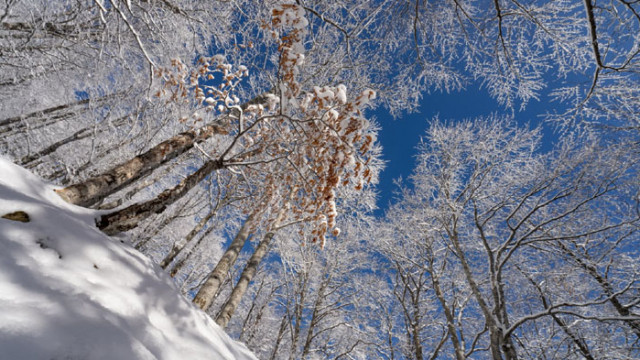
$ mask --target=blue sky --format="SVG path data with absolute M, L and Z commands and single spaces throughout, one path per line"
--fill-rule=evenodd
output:
M 383 149 L 383 157 L 386 162 L 386 167 L 381 174 L 378 189 L 379 195 L 377 215 L 381 215 L 393 199 L 396 188 L 394 181 L 400 177 L 406 179 L 412 172 L 415 162 L 416 147 L 427 129 L 430 120 L 437 116 L 442 120 L 464 120 L 489 115 L 493 113 L 511 113 L 489 96 L 488 92 L 477 84 L 470 84 L 466 90 L 447 94 L 439 92 L 424 96 L 419 112 L 411 114 L 406 114 L 394 120 L 384 109 L 380 109 L 373 113 L 382 128 L 378 137 Z M 545 113 L 550 106 L 557 107 L 557 103 L 549 103 L 547 95 L 543 94 L 539 101 L 532 100 L 524 111 L 515 110 L 515 117 L 520 125 L 529 123 L 535 126 L 541 122 L 539 115 Z M 554 136 L 550 126 L 545 125 L 545 136 L 542 146 L 543 151 L 551 148 Z

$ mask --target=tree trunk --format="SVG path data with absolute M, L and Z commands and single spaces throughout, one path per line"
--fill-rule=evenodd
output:
M 200 246 L 201 242 L 205 240 L 206 238 L 214 228 L 213 226 L 210 226 L 191 249 L 187 253 L 187 254 L 177 261 L 172 268 L 169 273 L 170 277 L 175 277 L 176 275 L 188 261 L 193 253 L 194 249 L 196 249 Z
M 106 197 L 123 188 L 129 184 L 147 175 L 152 171 L 168 161 L 191 149 L 194 145 L 207 139 L 216 134 L 228 134 L 227 130 L 222 126 L 212 124 L 196 129 L 186 131 L 158 144 L 146 152 L 99 175 L 78 183 L 56 191 L 65 201 L 81 206 L 87 207 L 101 201 Z M 268 92 L 258 96 L 242 105 L 242 109 L 246 109 L 250 105 L 266 102 Z M 227 117 L 237 116 L 233 111 Z
M 429 267 L 429 271 L 431 276 L 433 288 L 438 299 L 442 307 L 447 323 L 448 332 L 454 349 L 454 353 L 456 357 L 456 360 L 463 360 L 466 358 L 464 349 L 462 349 L 457 330 L 455 325 L 454 312 L 447 304 L 444 293 L 441 288 L 438 276 L 433 266 L 434 259 L 430 257 L 428 261 Z
M 257 334 L 259 337 L 261 333 L 258 330 L 259 327 L 267 309 L 270 309 L 269 306 L 277 295 L 278 290 L 282 287 L 281 286 L 274 286 L 267 296 L 267 298 L 262 300 L 262 304 L 259 308 L 256 315 L 251 324 L 249 322 L 252 308 L 249 312 L 241 330 L 240 341 L 246 344 L 252 343 Z M 252 309 L 261 294 L 266 281 L 263 277 L 260 286 L 253 298 Z M 246 337 L 242 336 L 248 332 L 250 334 Z M 286 316 L 282 317 L 286 319 Z
M 125 193 L 119 196 L 111 202 L 105 203 L 104 202 L 96 203 L 93 207 L 99 210 L 111 210 L 120 206 L 124 203 L 132 199 L 136 194 L 157 182 L 161 181 L 164 177 L 174 171 L 177 166 L 181 164 L 182 158 L 189 156 L 188 153 L 183 153 L 179 158 L 175 159 L 172 163 L 156 173 L 142 181 L 137 182 L 135 186 L 130 186 Z M 137 239 L 136 249 L 140 249 L 148 239 L 142 239 L 142 235 L 139 240 Z
M 65 111 L 69 113 L 73 113 L 72 107 L 73 108 L 93 103 L 98 104 L 102 104 L 119 96 L 124 95 L 127 91 L 121 91 L 111 94 L 96 98 L 88 98 L 69 103 L 64 104 L 41 110 L 36 111 L 26 114 L 0 120 L 0 127 L 6 127 L 15 124 L 19 128 L 23 128 L 27 126 L 23 122 L 32 118 L 36 118 L 40 117 L 44 118 L 57 112 L 66 113 L 62 111 Z M 15 130 L 14 128 L 9 130 Z M 0 132 L 1 134 L 4 130 Z
M 293 324 L 293 328 L 291 331 L 291 350 L 290 354 L 289 359 L 292 360 L 296 359 L 296 357 L 299 339 L 303 318 L 303 314 L 305 299 L 305 292 L 307 291 L 309 280 L 309 273 L 305 272 L 302 279 L 299 283 L 299 294 L 296 295 L 299 297 L 294 305 L 294 319 L 292 320 Z
M 400 264 L 396 262 L 396 277 L 400 278 L 402 282 L 402 294 L 397 290 L 394 289 L 394 294 L 400 303 L 402 307 L 404 318 L 407 343 L 410 344 L 407 355 L 412 355 L 415 360 L 423 360 L 423 351 L 420 338 L 420 328 L 421 317 L 419 309 L 420 296 L 421 290 L 424 284 L 422 281 L 423 274 L 419 274 L 417 282 L 413 274 L 409 271 L 405 271 Z
M 288 318 L 286 314 L 285 314 L 282 319 L 279 329 L 274 348 L 269 360 L 273 360 L 276 359 L 277 354 L 280 345 L 284 336 L 285 331 L 287 326 L 287 320 Z
M 420 339 L 419 323 L 416 321 L 412 324 L 411 328 L 412 327 L 411 331 L 412 333 L 413 347 L 415 351 L 416 360 L 422 360 L 424 359 L 422 346 Z
M 305 342 L 303 346 L 301 358 L 306 358 L 311 350 L 311 345 L 313 340 L 315 336 L 315 330 L 316 326 L 320 320 L 319 317 L 319 312 L 325 298 L 325 292 L 329 282 L 331 280 L 330 275 L 328 278 L 326 270 L 323 274 L 323 281 L 320 286 L 318 290 L 317 295 L 309 325 Z
M 551 316 L 553 319 L 560 327 L 571 339 L 586 360 L 595 360 L 590 351 L 587 343 L 584 338 L 580 337 L 579 333 L 574 334 L 571 329 L 569 325 L 563 320 L 555 314 L 551 313 Z M 538 290 L 545 310 L 550 310 L 550 304 L 544 295 L 542 290 L 534 281 L 533 284 Z
M 224 330 L 237 308 L 249 285 L 256 273 L 259 265 L 268 252 L 270 243 L 274 236 L 274 232 L 280 229 L 280 224 L 284 217 L 288 207 L 288 203 L 279 210 L 274 222 L 270 226 L 272 231 L 267 232 L 261 242 L 259 243 L 244 269 L 238 282 L 232 291 L 220 314 L 216 317 L 216 321 Z
M 259 297 L 262 293 L 262 290 L 265 284 L 265 279 L 263 278 L 252 300 L 251 305 L 248 310 L 244 318 L 238 339 L 240 341 L 247 344 L 245 337 L 246 331 L 250 328 L 249 323 L 254 311 L 257 307 L 257 302 Z M 263 304 L 258 311 L 258 313 L 254 322 L 254 326 L 251 328 L 255 328 L 260 320 L 262 315 L 262 311 L 267 304 L 263 302 Z M 249 339 L 253 339 L 253 336 L 250 336 Z M 268 297 L 271 299 L 271 296 Z M 252 334 L 256 332 L 254 331 Z
M 149 224 L 139 233 L 139 237 L 134 241 L 131 241 L 136 243 L 134 247 L 137 250 L 141 250 L 167 226 L 173 221 L 181 215 L 186 208 L 192 207 L 190 203 L 192 199 L 198 196 L 197 192 L 196 194 L 191 195 L 191 198 L 183 202 L 171 215 L 167 216 L 154 226 L 153 222 Z
M 184 241 L 174 243 L 170 251 L 161 262 L 160 265 L 164 270 L 175 258 L 204 227 L 209 221 L 217 212 L 217 207 L 209 212 L 207 216 L 200 220 L 200 221 L 185 237 Z
M 86 128 L 80 130 L 76 132 L 70 136 L 55 143 L 38 152 L 31 154 L 22 157 L 18 163 L 23 166 L 28 164 L 33 161 L 48 155 L 54 152 L 59 148 L 69 143 L 77 140 L 81 140 L 88 137 L 92 135 L 92 131 Z
M 494 360 L 503 360 L 502 354 L 504 354 L 508 360 L 513 360 L 518 358 L 514 348 L 504 341 L 503 330 L 486 302 L 472 273 L 471 267 L 468 262 L 465 254 L 458 240 L 457 231 L 454 229 L 448 232 L 449 237 L 454 247 L 454 252 L 458 257 L 462 266 L 463 272 L 469 286 L 484 316 L 490 335 L 490 351 Z
M 125 187 L 131 183 L 147 175 L 155 169 L 190 149 L 197 143 L 203 141 L 216 134 L 227 134 L 226 130 L 216 125 L 208 125 L 201 128 L 187 131 L 173 137 L 155 146 L 143 154 L 137 156 L 113 168 L 102 174 L 78 183 L 56 191 L 65 201 L 81 206 L 87 207 L 101 201 L 111 194 Z
M 94 135 L 94 131 L 93 127 L 86 127 L 63 139 L 33 154 L 26 155 L 19 161 L 19 165 L 25 166 L 34 161 L 45 156 L 49 155 L 54 152 L 59 148 L 70 143 L 75 141 L 84 139 Z M 113 122 L 113 126 L 117 127 L 125 123 L 127 117 L 122 117 Z M 98 132 L 99 133 L 105 131 L 104 129 Z
M 186 255 L 177 261 L 172 268 L 169 273 L 170 277 L 175 277 L 176 275 L 181 269 L 189 260 L 195 249 L 197 249 L 200 245 L 215 228 L 214 226 L 209 226 L 206 230 L 194 245 L 189 250 Z M 195 229 L 186 237 L 188 243 L 192 240 L 189 236 L 193 233 L 194 237 L 201 229 L 196 230 Z M 216 207 L 211 211 L 214 216 L 218 209 L 223 206 L 219 201 Z M 179 255 L 183 251 L 186 246 L 186 243 L 179 252 L 175 256 Z M 200 227 L 201 223 L 203 228 L 206 222 L 201 222 L 196 228 Z M 224 204 L 227 204 L 226 200 Z M 169 262 L 167 266 L 171 263 Z M 206 220 L 209 221 L 209 219 Z
M 230 296 L 223 308 L 221 312 L 216 319 L 216 323 L 223 329 L 226 327 L 238 306 L 249 285 L 256 273 L 259 265 L 264 257 L 268 252 L 269 246 L 274 234 L 273 232 L 268 232 L 258 245 L 248 262 Z
M 254 214 L 251 214 L 245 221 L 228 248 L 214 269 L 209 275 L 204 285 L 199 290 L 193 300 L 195 304 L 205 311 L 211 306 L 224 279 L 228 271 L 235 262 L 249 235 L 249 231 L 252 224 Z
M 145 219 L 154 213 L 161 213 L 170 205 L 182 197 L 190 190 L 206 177 L 213 171 L 220 169 L 224 167 L 222 160 L 211 160 L 206 163 L 197 171 L 186 178 L 173 188 L 164 191 L 155 198 L 145 202 L 135 204 L 118 211 L 100 217 L 96 222 L 98 228 L 108 235 L 112 235 L 135 228 L 139 222 Z

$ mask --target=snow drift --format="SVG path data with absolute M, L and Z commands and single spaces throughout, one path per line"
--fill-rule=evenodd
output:
M 245 347 L 230 339 L 209 317 L 186 300 L 166 275 L 146 257 L 130 247 L 101 233 L 94 225 L 95 211 L 67 204 L 54 193 L 54 186 L 45 183 L 24 169 L 0 157 L 0 217 L 0 258 L 0 360 L 33 359 L 256 359 Z

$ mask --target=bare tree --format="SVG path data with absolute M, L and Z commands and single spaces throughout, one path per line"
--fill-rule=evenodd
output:
M 519 129 L 501 119 L 486 120 L 449 125 L 435 123 L 429 131 L 413 178 L 415 190 L 404 193 L 405 198 L 390 215 L 408 219 L 403 229 L 413 229 L 406 236 L 420 251 L 401 254 L 416 264 L 426 259 L 434 290 L 449 330 L 450 339 L 458 358 L 486 349 L 494 359 L 536 358 L 553 351 L 570 351 L 575 346 L 583 356 L 595 358 L 606 356 L 586 344 L 600 343 L 597 348 L 616 353 L 623 358 L 635 357 L 633 348 L 618 352 L 616 341 L 631 341 L 637 316 L 631 310 L 635 303 L 616 308 L 616 298 L 630 296 L 634 291 L 638 271 L 624 254 L 626 245 L 637 242 L 638 205 L 625 195 L 638 193 L 633 182 L 634 154 L 628 148 L 613 144 L 564 145 L 547 154 L 536 153 L 539 131 Z M 467 289 L 472 301 L 466 304 L 483 317 L 484 327 L 457 326 L 452 320 L 455 313 L 449 306 L 462 303 L 455 297 L 456 288 Z M 534 328 L 552 328 L 556 324 L 564 335 L 556 340 L 548 338 L 538 347 Z M 610 277 L 625 269 L 626 277 L 617 279 L 615 291 L 602 285 L 604 278 L 593 270 L 601 264 Z M 591 337 L 601 327 L 618 329 L 618 340 Z M 600 254 L 603 263 L 593 263 L 591 252 Z M 410 278 L 400 272 L 400 283 L 406 283 Z M 428 254 L 425 258 L 415 257 L 421 253 Z M 473 339 L 471 344 L 459 338 Z M 579 291 L 566 291 L 570 286 Z M 589 274 L 589 282 L 581 274 Z

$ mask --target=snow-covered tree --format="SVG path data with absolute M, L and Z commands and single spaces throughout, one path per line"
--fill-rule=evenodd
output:
M 63 187 L 55 191 L 69 203 L 103 210 L 96 226 L 109 235 L 119 234 L 164 267 L 187 294 L 265 358 L 343 358 L 530 357 L 637 358 L 640 332 L 637 296 L 637 155 L 639 110 L 640 4 L 629 0 L 538 1 L 496 0 L 397 1 L 247 0 L 0 0 L 0 153 Z M 424 94 L 433 91 L 455 91 L 470 86 L 483 86 L 499 104 L 513 113 L 538 99 L 556 98 L 545 117 L 564 131 L 551 153 L 538 151 L 542 130 L 521 128 L 498 116 L 455 124 L 433 123 L 421 148 L 411 187 L 401 189 L 401 199 L 380 222 L 368 218 L 374 202 L 372 188 L 382 167 L 377 125 L 368 110 L 380 105 L 395 116 L 417 109 Z
M 435 308 L 441 330 L 450 343 L 449 353 L 459 359 L 476 354 L 496 359 L 539 358 L 556 353 L 589 358 L 612 356 L 629 359 L 638 356 L 637 347 L 617 345 L 637 342 L 638 307 L 633 297 L 637 290 L 638 272 L 632 249 L 638 246 L 637 184 L 634 175 L 637 158 L 629 147 L 594 139 L 568 141 L 549 153 L 539 153 L 540 130 L 519 128 L 513 121 L 496 118 L 453 124 L 433 123 L 419 152 L 417 168 L 411 178 L 414 188 L 403 189 L 401 201 L 388 211 L 387 230 L 380 239 L 382 251 L 394 266 L 395 282 L 403 295 L 397 298 L 409 312 L 405 321 L 422 329 L 428 328 Z M 416 338 L 421 334 L 407 326 L 408 337 Z M 419 340 L 411 350 L 415 352 L 427 340 Z M 423 336 L 435 335 L 432 329 Z

